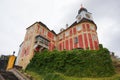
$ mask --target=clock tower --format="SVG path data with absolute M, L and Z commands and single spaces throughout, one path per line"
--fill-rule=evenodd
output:
M 88 12 L 86 8 L 84 8 L 81 4 L 81 7 L 79 11 L 78 12 L 78 16 L 77 14 L 76 18 L 78 24 L 83 18 L 85 18 L 89 20 L 93 20 L 92 15 L 90 12 Z
M 81 27 L 81 31 L 79 32 L 78 33 L 78 38 L 80 34 L 81 38 L 81 41 L 78 42 L 81 42 L 82 40 L 83 44 L 82 42 L 83 46 L 81 44 L 80 49 L 82 47 L 84 49 L 88 49 L 89 48 L 91 50 L 98 50 L 99 48 L 99 43 L 97 33 L 97 26 L 94 22 L 93 20 L 92 13 L 88 12 L 88 10 L 81 5 L 81 7 L 78 11 L 78 13 L 76 17 L 76 22 L 77 26 L 76 24 L 77 27 Z M 79 30 L 79 28 L 76 29 Z

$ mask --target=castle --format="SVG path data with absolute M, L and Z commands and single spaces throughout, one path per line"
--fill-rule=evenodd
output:
M 60 50 L 58 51 L 67 50 L 71 50 L 76 48 L 78 49 L 82 49 L 86 50 L 87 49 L 94 50 L 98 50 L 99 48 L 99 43 L 97 34 L 96 29 L 97 31 L 97 27 L 93 20 L 92 15 L 91 13 L 87 11 L 87 9 L 81 6 L 81 7 L 78 12 L 78 15 L 76 17 L 76 21 L 71 25 L 70 26 L 66 25 L 66 29 L 61 28 L 60 33 L 56 34 L 54 31 L 49 29 L 46 25 L 41 22 L 36 22 L 32 25 L 26 29 L 26 32 L 24 40 L 20 46 L 19 52 L 18 55 L 16 62 L 16 65 L 18 65 L 23 67 L 24 70 L 34 55 L 34 52 L 37 51 L 44 51 L 42 50 L 47 49 L 51 51 L 55 49 Z

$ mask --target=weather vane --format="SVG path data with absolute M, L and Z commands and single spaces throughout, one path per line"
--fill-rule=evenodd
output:
M 13 51 L 13 56 L 15 53 L 15 51 Z
M 81 8 L 83 8 L 83 4 L 81 4 Z

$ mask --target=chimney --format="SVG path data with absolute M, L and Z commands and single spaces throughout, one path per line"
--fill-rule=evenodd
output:
M 61 28 L 60 31 L 61 32 L 65 29 L 63 28 Z
M 66 30 L 68 28 L 68 24 L 66 24 Z

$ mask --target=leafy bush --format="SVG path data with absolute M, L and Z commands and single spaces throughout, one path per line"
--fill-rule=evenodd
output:
M 50 52 L 46 50 L 40 53 L 36 53 L 35 55 L 30 62 L 30 64 L 28 65 L 26 70 L 29 70 L 34 71 L 40 74 L 52 73 L 56 72 L 63 73 L 63 74 L 68 76 L 85 77 L 104 77 L 113 75 L 115 73 L 110 56 L 109 51 L 105 48 L 103 48 L 99 50 L 81 50 L 77 49 L 69 51 L 63 50 L 65 51 L 59 51 L 55 50 L 51 52 Z
M 99 48 L 102 49 L 103 49 L 103 45 L 101 44 L 99 44 Z

